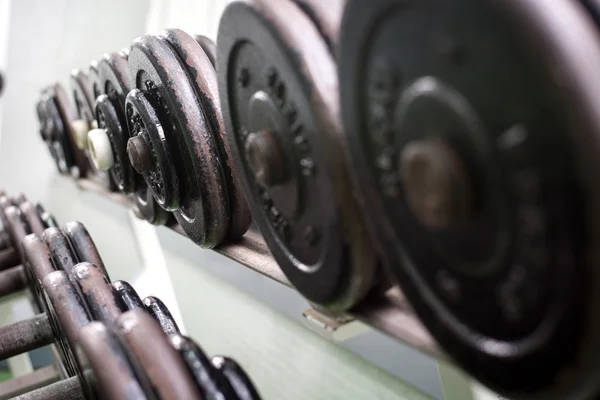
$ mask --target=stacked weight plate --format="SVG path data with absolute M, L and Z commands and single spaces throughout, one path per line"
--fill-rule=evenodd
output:
M 182 334 L 167 307 L 157 298 L 151 296 L 141 299 L 130 285 L 123 281 L 111 282 L 98 252 L 88 232 L 81 223 L 71 222 L 56 228 L 54 219 L 39 206 L 34 205 L 22 196 L 16 200 L 3 194 L 0 198 L 0 212 L 12 246 L 19 250 L 19 266 L 3 265 L 0 274 L 0 296 L 6 297 L 26 288 L 38 314 L 33 318 L 0 328 L 0 360 L 53 343 L 64 379 L 51 385 L 20 396 L 21 399 L 55 398 L 108 399 L 221 399 L 247 400 L 260 398 L 250 379 L 234 360 L 221 356 L 209 358 L 195 342 Z
M 599 281 L 596 250 L 600 190 L 597 183 L 600 113 L 600 81 L 594 72 L 600 64 L 599 9 L 597 0 L 473 0 L 410 2 L 397 1 L 246 0 L 229 2 L 221 19 L 216 47 L 208 38 L 171 30 L 138 38 L 127 52 L 111 54 L 89 71 L 99 129 L 88 133 L 91 159 L 98 165 L 108 165 L 120 190 L 134 194 L 141 214 L 155 224 L 168 224 L 172 214 L 179 229 L 200 246 L 211 248 L 239 239 L 250 226 L 250 211 L 276 261 L 292 285 L 321 312 L 341 316 L 397 284 L 440 346 L 469 374 L 509 398 L 596 398 L 600 393 L 600 337 L 595 315 L 600 303 L 594 284 Z M 44 137 L 62 172 L 72 172 L 76 158 L 70 150 L 69 116 L 55 91 L 45 91 L 38 107 Z

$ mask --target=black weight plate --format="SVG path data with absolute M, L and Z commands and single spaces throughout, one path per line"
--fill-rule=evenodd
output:
M 260 397 L 251 380 L 242 368 L 231 358 L 221 356 L 217 356 L 212 358 L 212 363 L 218 371 L 222 373 L 229 382 L 236 394 L 238 399 L 243 400 L 259 400 Z
M 111 285 L 117 296 L 118 303 L 120 308 L 122 312 L 133 310 L 145 310 L 145 307 L 141 299 L 135 290 L 128 282 L 124 281 L 115 281 Z
M 217 148 L 227 184 L 227 189 L 229 204 L 229 214 L 231 218 L 228 234 L 228 238 L 235 239 L 241 237 L 249 228 L 251 221 L 251 215 L 240 184 L 234 165 L 230 147 L 221 112 L 217 78 L 214 66 L 210 61 L 210 57 L 198 43 L 196 39 L 180 30 L 171 29 L 160 32 L 159 36 L 167 41 L 181 60 L 186 60 L 181 63 L 185 68 L 192 82 L 202 108 L 203 113 Z
M 58 227 L 58 223 L 53 215 L 46 211 L 43 206 L 39 203 L 37 203 L 36 206 L 36 211 L 39 217 L 43 222 L 46 228 L 51 227 Z
M 68 172 L 77 178 L 85 176 L 89 168 L 89 165 L 85 154 L 82 150 L 78 149 L 75 143 L 74 133 L 71 125 L 75 118 L 74 113 L 70 105 L 65 91 L 60 83 L 56 83 L 48 89 L 52 102 L 48 103 L 50 113 L 53 117 L 53 121 L 57 121 L 55 128 L 54 137 L 59 140 L 65 154 L 70 154 L 71 159 L 67 162 Z M 56 117 L 60 118 L 61 124 L 58 123 Z
M 130 162 L 141 176 L 151 190 L 158 204 L 166 210 L 173 211 L 179 207 L 179 180 L 174 168 L 175 162 L 172 158 L 174 153 L 170 147 L 165 135 L 165 131 L 152 104 L 148 95 L 138 89 L 134 89 L 127 95 L 125 107 L 129 133 L 138 140 L 138 151 L 134 154 L 137 160 L 144 158 L 145 164 L 141 161 L 133 162 L 131 153 L 129 153 Z M 137 163 L 141 165 L 136 167 Z
M 93 125 L 96 118 L 95 113 L 95 104 L 96 96 L 94 96 L 94 91 L 90 77 L 80 70 L 76 69 L 72 71 L 70 78 L 70 85 L 73 95 L 73 99 L 75 106 L 76 115 L 80 119 L 88 122 L 90 129 Z M 105 171 L 100 171 L 96 169 L 93 163 L 89 163 L 94 175 L 96 175 L 103 187 L 111 191 L 116 189 L 116 186 L 112 180 L 109 173 Z M 99 82 L 99 75 L 95 69 L 94 83 L 98 92 L 98 88 Z
M 157 298 L 152 296 L 147 296 L 143 301 L 146 311 L 156 319 L 160 325 L 165 334 L 169 335 L 173 335 L 180 334 L 180 331 L 176 322 L 170 312 L 166 306 L 161 300 Z
M 80 119 L 90 122 L 95 119 L 94 108 L 95 97 L 93 96 L 92 87 L 88 77 L 85 73 L 80 70 L 76 69 L 71 72 L 70 79 L 70 85 L 75 106 L 76 116 Z
M 209 38 L 205 36 L 201 35 L 194 35 L 194 40 L 199 44 L 213 66 L 216 69 L 216 46 L 214 42 Z
M 98 61 L 94 60 L 90 64 L 88 75 L 90 85 L 94 102 L 103 92 L 101 89 L 100 77 L 98 71 Z M 92 111 L 95 119 L 96 119 L 95 107 L 92 107 Z
M 311 301 L 334 310 L 346 309 L 362 299 L 370 288 L 376 270 L 375 259 L 354 203 L 340 150 L 341 128 L 338 116 L 337 79 L 334 62 L 321 36 L 313 24 L 296 5 L 288 1 L 281 1 L 276 8 L 266 0 L 229 3 L 219 26 L 217 67 L 224 121 L 236 166 L 256 220 L 272 253 L 293 285 Z M 249 162 L 267 167 L 256 168 L 259 178 L 255 177 Z M 250 148 L 252 157 L 246 156 L 246 148 Z
M 137 189 L 134 195 L 135 202 L 140 214 L 145 220 L 154 225 L 166 225 L 171 219 L 172 214 L 160 207 L 154 198 L 153 193 L 148 187 L 145 181 L 139 176 L 135 178 L 138 180 Z
M 71 168 L 74 164 L 74 155 L 67 136 L 65 127 L 57 108 L 56 103 L 49 88 L 43 91 L 41 104 L 40 102 L 38 111 L 41 113 L 41 132 L 43 139 L 47 145 L 51 155 L 54 160 L 58 170 L 62 174 L 68 174 Z
M 373 234 L 409 301 L 440 344 L 463 368 L 490 387 L 510 397 L 536 394 L 541 398 L 595 398 L 600 384 L 586 380 L 586 371 L 599 371 L 600 323 L 596 318 L 600 297 L 593 285 L 600 280 L 594 254 L 600 215 L 598 211 L 598 130 L 600 126 L 600 79 L 593 71 L 600 62 L 600 45 L 592 22 L 578 3 L 566 0 L 494 1 L 467 0 L 400 3 L 392 0 L 351 1 L 347 4 L 341 30 L 340 67 L 342 113 L 358 188 Z M 399 163 L 415 142 L 419 145 L 431 140 L 441 141 L 453 155 L 452 173 L 459 164 L 465 176 L 459 180 L 471 188 L 469 215 L 433 229 L 410 201 L 414 189 L 401 176 L 406 165 Z M 427 163 L 434 166 L 445 160 L 429 157 Z M 439 190 L 451 180 L 443 180 L 430 190 Z M 580 397 L 569 391 L 581 390 Z
M 109 172 L 120 190 L 129 193 L 135 191 L 135 173 L 128 160 L 126 150 L 127 142 L 130 137 L 125 114 L 125 100 L 128 92 L 132 89 L 132 85 L 128 70 L 128 61 L 126 56 L 119 52 L 114 52 L 105 55 L 98 63 L 98 74 L 101 94 L 107 95 L 108 100 L 102 97 L 96 98 L 96 113 L 98 121 L 98 127 L 106 129 L 112 147 L 115 162 Z M 106 103 L 101 107 L 101 101 Z
M 219 244 L 227 234 L 229 224 L 227 188 L 217 151 L 203 112 L 191 83 L 176 55 L 169 45 L 156 36 L 145 36 L 136 40 L 132 46 L 129 58 L 130 72 L 136 87 L 147 94 L 163 127 L 165 137 L 173 154 L 169 157 L 176 162 L 174 166 L 179 179 L 179 207 L 173 213 L 175 217 L 188 237 L 201 246 L 210 248 Z
M 172 345 L 179 353 L 185 362 L 188 369 L 195 379 L 198 386 L 205 398 L 210 399 L 234 399 L 236 395 L 228 380 L 225 376 L 216 369 L 210 360 L 199 346 L 190 338 L 180 335 L 173 335 L 169 338 Z

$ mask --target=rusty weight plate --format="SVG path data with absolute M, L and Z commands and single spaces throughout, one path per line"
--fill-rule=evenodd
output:
M 223 115 L 236 165 L 255 218 L 275 258 L 292 284 L 312 302 L 334 311 L 345 310 L 360 301 L 371 287 L 376 270 L 375 258 L 353 200 L 342 152 L 340 151 L 342 135 L 338 112 L 339 106 L 337 76 L 334 60 L 322 36 L 307 16 L 292 1 L 281 1 L 276 8 L 267 0 L 233 1 L 226 8 L 219 26 L 217 67 Z
M 104 398 L 118 400 L 143 399 L 159 399 L 153 395 L 150 388 L 144 389 L 143 383 L 139 381 L 123 348 L 114 334 L 103 324 L 99 322 L 92 322 L 81 329 L 79 344 L 88 361 L 94 376 L 97 390 Z
M 66 235 L 79 262 L 88 262 L 97 266 L 110 281 L 109 275 L 104 264 L 97 248 L 91 236 L 83 224 L 75 221 L 72 221 L 65 224 L 61 229 L 64 235 Z
M 600 280 L 595 244 L 600 238 L 599 171 L 600 77 L 591 72 L 600 64 L 600 45 L 596 26 L 581 4 L 569 0 L 492 1 L 466 0 L 405 3 L 391 0 L 351 1 L 347 4 L 341 31 L 340 60 L 342 111 L 350 155 L 365 213 L 390 268 L 415 310 L 441 346 L 468 372 L 494 390 L 511 398 L 596 398 L 600 389 L 600 382 L 587 373 L 600 370 L 600 322 L 597 317 L 600 295 L 595 286 Z
M 80 296 L 67 275 L 64 271 L 56 271 L 46 276 L 44 280 L 43 285 L 47 303 L 49 307 L 51 316 L 50 320 L 55 331 L 55 335 L 60 344 L 60 346 L 72 369 L 69 375 L 78 377 L 87 398 L 92 399 L 96 398 L 92 384 L 88 381 L 86 376 L 83 371 L 84 366 L 88 364 L 84 354 L 76 350 L 79 342 L 79 336 L 83 328 L 91 322 L 91 320 Z
M 317 0 L 294 0 L 295 3 L 305 12 L 315 25 L 326 42 L 328 47 L 334 58 L 336 58 L 339 39 L 339 31 L 344 7 L 346 0 L 331 0 L 327 1 Z
M 214 42 L 209 38 L 205 36 L 201 35 L 194 35 L 194 40 L 198 43 L 209 60 L 215 69 L 216 67 L 216 46 Z
M 173 211 L 175 217 L 188 237 L 203 247 L 215 247 L 226 237 L 230 223 L 229 202 L 223 168 L 220 162 L 217 149 L 208 123 L 190 80 L 177 55 L 166 41 L 154 35 L 148 35 L 135 40 L 130 53 L 130 72 L 139 94 L 128 102 L 127 109 L 132 130 L 136 128 L 136 140 L 129 143 L 140 149 L 141 162 L 132 159 L 133 164 L 139 165 L 149 186 L 155 194 L 156 199 L 165 208 Z M 162 133 L 145 127 L 152 128 L 156 121 L 144 119 L 145 115 L 155 115 L 160 122 L 165 141 L 161 147 L 152 146 L 153 141 L 146 137 L 149 133 Z M 161 187 L 167 187 L 163 178 L 177 176 L 176 192 L 161 191 Z M 154 156 L 157 160 L 168 160 L 173 162 L 154 163 L 142 161 Z M 150 113 L 137 107 L 150 106 Z M 134 102 L 135 98 L 147 101 Z
M 198 41 L 183 31 L 174 29 L 161 31 L 158 35 L 168 42 L 182 61 L 188 75 L 194 84 L 193 86 L 199 99 L 205 117 L 215 142 L 226 180 L 231 220 L 229 230 L 227 235 L 228 239 L 236 239 L 242 236 L 249 228 L 251 221 L 251 214 L 239 182 L 221 112 L 220 101 L 216 71 L 211 59 L 211 55 L 207 54 L 201 44 L 198 48 Z M 203 42 L 209 47 L 208 51 L 211 51 L 208 38 Z
M 159 398 L 168 399 L 203 399 L 202 395 L 179 353 L 172 347 L 167 337 L 158 324 L 147 312 L 137 310 L 125 312 L 118 318 L 116 332 L 136 371 L 138 376 L 147 376 L 155 392 Z M 152 342 L 152 346 L 147 345 Z
M 74 267 L 71 274 L 71 279 L 81 296 L 93 320 L 97 320 L 112 326 L 121 313 L 121 309 L 118 305 L 117 295 L 113 291 L 109 280 L 100 267 L 88 262 L 81 262 Z

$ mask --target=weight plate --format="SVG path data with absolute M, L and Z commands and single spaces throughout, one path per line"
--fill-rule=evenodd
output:
M 58 170 L 62 174 L 68 174 L 71 168 L 74 164 L 73 150 L 68 139 L 65 127 L 57 108 L 56 103 L 52 96 L 52 91 L 46 88 L 42 94 L 42 99 L 38 105 L 37 109 L 41 127 L 40 132 L 43 139 L 47 145 L 51 155 L 54 160 Z
M 70 276 L 75 265 L 79 263 L 79 261 L 68 239 L 59 228 L 49 228 L 44 231 L 42 236 L 50 251 L 54 266 L 57 271 L 65 271 Z
M 148 187 L 145 181 L 138 175 L 138 188 L 134 196 L 136 205 L 140 214 L 145 220 L 154 225 L 165 225 L 170 222 L 172 214 L 160 207 L 153 197 L 153 192 Z
M 133 310 L 145 310 L 145 307 L 141 299 L 135 290 L 128 282 L 124 281 L 114 281 L 111 285 L 117 296 L 118 303 L 120 308 L 122 312 Z
M 91 322 L 83 303 L 76 290 L 71 283 L 67 274 L 63 271 L 55 271 L 47 276 L 43 282 L 46 301 L 49 307 L 49 318 L 53 327 L 56 339 L 64 353 L 65 360 L 71 368 L 69 375 L 78 377 L 87 398 L 96 399 L 95 392 L 87 381 L 83 368 L 87 363 L 75 350 L 76 346 L 79 341 L 79 335 L 82 328 Z
M 93 264 L 98 267 L 110 282 L 110 279 L 108 273 L 96 246 L 91 236 L 83 224 L 79 222 L 73 221 L 65 224 L 62 230 L 63 234 L 67 236 L 72 247 L 79 262 L 88 262 Z
M 99 75 L 95 69 L 94 84 L 85 73 L 80 70 L 76 69 L 72 71 L 70 78 L 70 85 L 73 95 L 73 99 L 75 106 L 76 115 L 79 120 L 86 122 L 89 130 L 96 124 L 95 108 L 94 106 L 96 98 L 92 84 L 99 85 Z M 115 190 L 116 186 L 112 180 L 109 173 L 105 171 L 100 171 L 91 163 L 89 163 L 94 175 L 97 176 L 102 186 L 111 191 Z M 98 86 L 95 90 L 99 91 Z
M 22 247 L 19 245 L 26 236 L 32 233 L 31 228 L 25 218 L 22 214 L 18 206 L 9 206 L 3 210 L 5 221 L 5 225 L 9 234 L 11 239 L 11 243 L 16 244 L 15 247 L 21 259 L 23 258 Z
M 129 356 L 134 362 L 138 376 L 147 376 L 159 398 L 164 399 L 203 399 L 192 376 L 188 371 L 185 364 L 177 352 L 170 344 L 169 340 L 156 321 L 144 311 L 129 311 L 122 314 L 117 321 L 117 333 L 121 342 Z M 152 346 L 147 345 L 152 342 Z
M 85 153 L 76 147 L 72 123 L 75 119 L 74 113 L 70 105 L 65 91 L 60 83 L 56 83 L 48 89 L 50 98 L 53 100 L 48 103 L 48 112 L 52 117 L 54 124 L 54 131 L 53 136 L 55 140 L 54 145 L 60 145 L 66 158 L 65 160 L 68 170 L 66 171 L 76 178 L 84 177 L 88 171 L 89 165 Z
M 214 42 L 209 38 L 205 36 L 201 35 L 194 35 L 194 39 L 200 46 L 211 63 L 214 69 L 216 67 L 216 46 Z
M 248 375 L 245 372 L 233 359 L 221 356 L 217 356 L 212 359 L 212 362 L 215 368 L 225 376 L 234 390 L 237 396 L 241 400 L 259 400 L 260 397 Z
M 109 170 L 111 175 L 119 190 L 128 193 L 135 192 L 135 173 L 128 160 L 126 149 L 129 134 L 125 112 L 125 99 L 132 86 L 128 71 L 128 60 L 122 53 L 114 52 L 106 55 L 98 64 L 98 71 L 101 96 L 97 97 L 95 105 L 98 127 L 106 130 L 110 142 L 114 160 L 114 164 Z M 94 151 L 93 146 L 90 151 Z
M 94 60 L 90 64 L 88 75 L 94 102 L 103 93 L 101 89 L 100 78 L 98 71 L 98 61 Z M 96 119 L 95 107 L 92 107 L 92 111 L 95 119 Z
M 212 399 L 234 399 L 236 395 L 228 380 L 214 367 L 211 361 L 197 344 L 190 338 L 177 334 L 169 337 L 172 346 L 177 350 L 184 361 L 190 372 L 194 377 L 199 388 L 202 392 L 203 398 Z
M 58 224 L 56 220 L 53 215 L 46 211 L 43 206 L 39 203 L 37 203 L 36 206 L 36 211 L 39 217 L 43 222 L 46 228 L 51 227 L 58 227 Z
M 217 151 L 206 119 L 190 81 L 172 48 L 160 38 L 148 35 L 137 39 L 132 46 L 129 58 L 130 72 L 136 87 L 146 95 L 154 113 L 161 123 L 170 153 L 164 157 L 174 161 L 173 167 L 178 178 L 178 193 L 172 193 L 173 204 L 168 204 L 167 208 L 174 209 L 173 214 L 188 237 L 201 246 L 210 248 L 219 244 L 227 234 L 229 224 L 227 188 Z M 149 145 L 152 152 L 163 151 Z M 151 176 L 160 177 L 159 173 Z M 153 187 L 151 181 L 148 186 Z
M 49 249 L 41 237 L 35 234 L 24 237 L 22 245 L 23 249 L 23 262 L 28 279 L 32 286 L 32 293 L 37 305 L 40 310 L 45 310 L 48 308 L 45 302 L 45 298 L 43 292 L 43 281 L 47 275 L 55 271 Z
M 167 335 L 171 335 L 180 334 L 180 331 L 176 322 L 168 309 L 164 303 L 159 299 L 153 296 L 149 296 L 143 299 L 143 303 L 147 312 L 155 318 L 159 323 L 162 329 Z
M 30 229 L 30 233 L 34 233 L 38 235 L 43 234 L 44 230 L 47 228 L 37 212 L 36 206 L 30 201 L 25 201 L 19 205 L 19 210 L 21 214 L 25 220 Z
M 411 2 L 384 0 L 366 2 L 348 1 L 341 29 L 339 70 L 343 118 L 358 190 L 375 239 L 410 302 L 438 342 L 464 369 L 493 389 L 510 397 L 533 395 L 543 398 L 596 398 L 600 384 L 588 374 L 599 370 L 600 324 L 596 317 L 600 298 L 593 286 L 600 281 L 593 244 L 599 239 L 600 213 L 598 207 L 598 131 L 600 127 L 600 78 L 593 72 L 600 63 L 600 46 L 593 22 L 578 3 L 566 0 L 486 1 L 475 0 Z
M 121 309 L 117 304 L 117 296 L 113 291 L 108 278 L 101 269 L 97 266 L 88 262 L 81 262 L 72 269 L 71 276 L 73 284 L 76 286 L 93 320 L 100 321 L 112 326 L 121 313 Z
M 293 0 L 309 17 L 315 25 L 326 42 L 328 47 L 335 59 L 339 41 L 339 31 L 341 23 L 341 19 L 346 0 L 332 0 L 325 2 L 321 0 Z
M 99 322 L 92 322 L 82 328 L 79 343 L 83 352 L 88 360 L 96 383 L 96 389 L 107 399 L 148 399 L 134 372 L 130 362 L 123 348 L 117 339 L 105 325 Z
M 221 113 L 217 78 L 213 63 L 209 64 L 210 58 L 196 40 L 181 30 L 170 29 L 162 31 L 159 36 L 169 43 L 181 60 L 185 60 L 183 64 L 192 82 L 200 103 L 209 128 L 217 148 L 219 157 L 226 181 L 229 204 L 230 225 L 228 234 L 228 238 L 235 239 L 241 237 L 249 228 L 251 221 L 251 215 L 241 187 L 239 183 Z
M 87 75 L 80 70 L 76 69 L 71 72 L 70 79 L 70 85 L 72 92 L 75 108 L 76 116 L 81 119 L 91 122 L 95 119 L 94 108 L 95 97 L 93 95 L 91 83 Z
M 334 62 L 321 36 L 313 24 L 296 5 L 286 0 L 274 7 L 267 0 L 234 1 L 226 7 L 219 27 L 217 67 L 224 120 L 237 170 L 258 224 L 273 255 L 292 284 L 309 300 L 335 311 L 347 309 L 361 300 L 370 288 L 376 271 L 375 258 L 356 210 L 340 150 L 341 130 L 338 116 L 337 79 Z

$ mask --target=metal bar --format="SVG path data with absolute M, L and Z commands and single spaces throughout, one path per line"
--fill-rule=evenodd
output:
M 6 359 L 52 343 L 54 340 L 52 329 L 47 315 L 44 313 L 26 320 L 17 322 L 5 327 L 0 328 L 0 359 Z
M 352 310 L 351 315 L 355 318 L 395 339 L 402 341 L 426 353 L 442 359 L 446 358 L 435 341 L 413 312 L 399 288 L 395 286 L 384 294 L 371 297 Z M 240 240 L 224 244 L 213 250 L 261 274 L 287 286 L 291 285 L 274 259 L 260 234 L 249 230 Z M 96 182 L 86 179 L 81 179 L 76 182 L 79 188 L 100 194 L 128 207 L 135 208 L 134 200 L 123 194 L 109 192 Z M 169 228 L 185 236 L 180 226 L 174 225 Z
M 50 366 L 44 367 L 34 371 L 26 375 L 14 378 L 0 383 L 0 400 L 7 399 L 17 396 L 48 385 L 60 380 L 60 375 L 55 366 L 51 365 Z
M 82 400 L 85 398 L 79 381 L 77 377 L 70 377 L 72 378 L 65 379 L 44 387 L 13 398 L 13 400 Z
M 3 270 L 17 266 L 21 264 L 20 256 L 14 247 L 10 247 L 0 251 L 0 270 Z
M 22 266 L 17 266 L 0 272 L 0 298 L 19 292 L 27 287 L 27 281 L 24 270 Z

